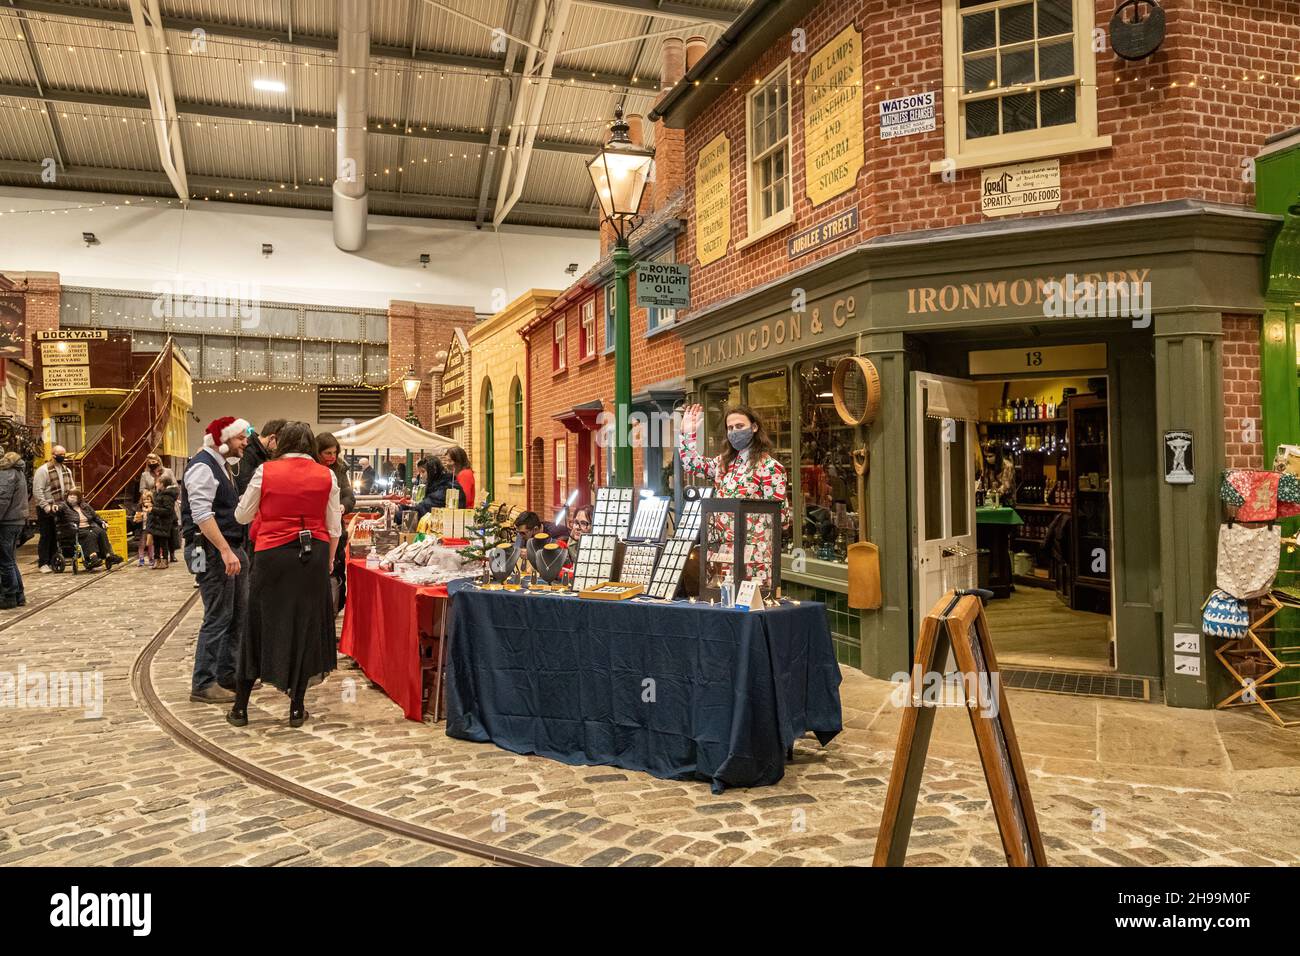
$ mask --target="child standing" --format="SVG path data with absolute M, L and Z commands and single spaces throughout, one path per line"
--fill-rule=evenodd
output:
M 152 539 L 147 529 L 147 521 L 152 508 L 153 500 L 153 495 L 151 491 L 142 492 L 139 508 L 132 517 L 132 524 L 137 527 L 138 544 L 137 551 L 138 566 L 143 567 L 147 560 L 149 565 L 153 567 L 153 550 Z
M 168 565 L 171 538 L 176 522 L 176 505 L 179 492 L 175 479 L 165 473 L 157 482 L 154 490 L 152 504 L 146 523 L 146 528 L 151 536 L 155 555 L 154 569 L 166 569 Z

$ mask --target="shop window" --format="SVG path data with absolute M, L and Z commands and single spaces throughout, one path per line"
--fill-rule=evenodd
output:
M 604 288 L 605 333 L 605 344 L 604 353 L 609 354 L 613 352 L 615 344 L 616 294 L 616 286 L 611 283 Z
M 667 308 L 648 307 L 647 312 L 647 333 L 653 332 L 657 329 L 671 325 L 676 321 L 676 310 Z M 664 264 L 672 264 L 676 262 L 675 249 L 670 245 L 658 253 L 647 258 L 648 262 Z
M 523 395 L 521 385 L 517 377 L 512 384 L 513 430 L 513 474 L 517 476 L 524 473 L 524 438 Z
M 596 298 L 592 298 L 583 303 L 581 310 L 580 341 L 580 355 L 582 360 L 595 357 L 597 348 L 597 327 L 595 313 Z
M 554 505 L 557 509 L 562 507 L 567 495 L 567 441 L 563 437 L 554 441 L 554 479 L 553 483 Z
M 795 518 L 802 546 L 808 554 L 821 560 L 846 563 L 847 546 L 857 540 L 859 505 L 852 451 L 865 441 L 856 427 L 845 424 L 836 411 L 831 388 L 834 369 L 842 355 L 806 361 L 797 366 L 800 412 L 800 491 L 795 509 Z
M 1097 137 L 1095 57 L 1092 53 L 1093 3 L 1078 0 L 943 0 L 945 115 L 956 119 L 945 124 L 946 158 L 931 165 L 934 171 L 1053 156 L 1109 146 L 1109 138 Z
M 704 387 L 700 403 L 704 406 L 705 418 L 702 427 L 703 434 L 698 439 L 698 447 L 700 454 L 711 458 L 722 454 L 726 442 L 725 415 L 726 409 L 740 403 L 740 384 L 738 379 L 734 378 L 724 382 L 715 383 Z
M 566 316 L 562 315 L 553 322 L 553 371 L 563 371 L 567 366 L 566 343 Z
M 789 62 L 787 61 L 765 79 L 749 96 L 747 102 L 747 120 L 749 235 L 752 239 L 792 222 L 791 184 L 790 100 Z
M 785 368 L 748 377 L 745 390 L 746 402 L 758 417 L 771 443 L 771 453 L 785 468 L 788 486 L 791 480 L 792 468 L 792 434 L 788 377 Z

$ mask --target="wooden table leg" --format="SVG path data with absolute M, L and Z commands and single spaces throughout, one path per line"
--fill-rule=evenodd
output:
M 448 659 L 448 648 L 449 636 L 447 627 L 448 609 L 450 597 L 440 598 L 442 605 L 439 642 L 439 656 L 433 692 L 432 711 L 435 724 L 446 716 L 442 713 L 443 698 L 443 690 L 445 686 L 445 670 Z

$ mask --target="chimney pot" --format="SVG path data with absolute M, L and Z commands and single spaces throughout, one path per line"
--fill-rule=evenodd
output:
M 683 77 L 685 70 L 685 47 L 683 39 L 679 37 L 668 37 L 663 40 L 661 70 L 661 90 L 672 88 Z
M 643 132 L 643 118 L 641 114 L 631 114 L 625 117 L 625 121 L 629 127 L 628 136 L 632 143 L 638 146 L 644 145 Z
M 686 57 L 685 61 L 686 71 L 690 71 L 697 64 L 708 48 L 708 44 L 705 37 L 696 35 L 688 38 L 685 45 L 685 53 Z

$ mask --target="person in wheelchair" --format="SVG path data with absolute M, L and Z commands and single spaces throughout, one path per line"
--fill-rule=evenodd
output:
M 75 556 L 77 545 L 80 545 L 85 568 L 91 571 L 103 564 L 106 570 L 121 562 L 122 558 L 113 552 L 104 521 L 84 499 L 79 489 L 73 488 L 68 491 L 64 502 L 55 513 L 57 538 L 61 555 L 65 558 Z

